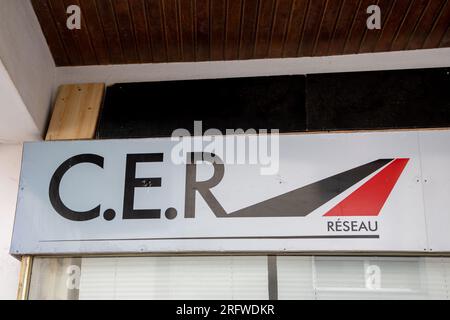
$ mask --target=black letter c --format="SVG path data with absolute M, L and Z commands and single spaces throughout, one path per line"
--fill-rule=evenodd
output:
M 73 157 L 67 160 L 58 167 L 51 179 L 49 189 L 49 196 L 51 204 L 58 214 L 67 219 L 74 221 L 85 221 L 97 218 L 100 214 L 100 205 L 95 208 L 94 209 L 82 212 L 74 211 L 65 206 L 60 197 L 60 183 L 65 173 L 72 167 L 81 163 L 91 163 L 103 168 L 104 162 L 104 158 L 94 154 L 82 154 Z

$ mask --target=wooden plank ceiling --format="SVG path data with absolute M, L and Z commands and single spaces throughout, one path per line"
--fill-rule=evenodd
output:
M 31 0 L 57 66 L 96 65 L 138 63 L 248 59 L 334 55 L 446 47 L 450 47 L 450 0 Z M 82 26 L 80 30 L 69 30 L 66 26 L 66 8 L 72 4 L 80 5 L 82 12 Z M 366 26 L 366 8 L 373 3 L 381 7 L 382 30 L 368 30 Z

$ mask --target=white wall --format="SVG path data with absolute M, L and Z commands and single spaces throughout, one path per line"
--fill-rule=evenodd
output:
M 40 138 L 40 132 L 24 103 L 18 91 L 9 74 L 0 60 L 0 143 L 11 142 L 16 142 L 28 140 L 36 140 Z
M 51 98 L 55 88 L 55 75 L 56 71 L 54 63 L 29 0 L 0 0 L 0 299 L 16 299 L 20 262 L 9 255 L 9 249 L 13 225 L 20 169 L 22 147 L 21 141 L 39 140 L 44 132 L 51 103 Z M 4 143 L 17 143 L 8 145 Z
M 60 67 L 56 69 L 56 83 L 61 84 L 91 82 L 104 82 L 108 84 L 127 82 L 157 81 L 195 79 L 281 75 L 364 71 L 446 67 L 450 67 L 450 48 L 419 50 L 337 56 L 272 59 L 230 61 L 145 64 L 139 64 L 104 66 Z
M 13 226 L 19 178 L 22 149 L 22 144 L 7 145 L 5 144 L 0 144 L 0 299 L 16 299 L 18 280 L 20 265 L 19 261 L 9 255 L 9 248 Z
M 44 131 L 47 123 L 47 119 L 51 104 L 51 100 L 55 87 L 55 65 L 35 14 L 29 0 L 0 0 L 0 59 L 15 85 L 22 100 L 23 106 L 3 104 L 0 100 L 0 128 L 8 128 L 0 133 L 0 139 L 22 141 L 22 136 L 15 126 L 23 121 L 27 122 L 30 115 L 35 126 L 34 130 L 41 135 Z M 23 108 L 30 114 L 26 116 L 16 115 L 13 122 L 3 118 L 4 112 L 15 112 L 17 108 Z M 16 134 L 7 134 L 12 131 Z

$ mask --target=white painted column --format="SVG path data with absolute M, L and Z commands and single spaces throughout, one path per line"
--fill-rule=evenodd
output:
M 22 151 L 22 144 L 0 144 L 0 300 L 9 299 L 16 299 L 20 266 L 20 262 L 9 254 L 9 250 L 12 233 L 16 204 L 20 170 Z

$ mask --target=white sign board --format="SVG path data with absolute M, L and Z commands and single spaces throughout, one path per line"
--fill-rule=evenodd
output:
M 19 195 L 11 249 L 11 254 L 50 254 L 172 252 L 311 252 L 334 251 L 399 252 L 450 251 L 450 131 L 428 131 L 280 135 L 276 169 L 263 171 L 268 163 L 227 163 L 226 155 L 215 149 L 213 159 L 205 146 L 189 137 L 182 154 L 193 161 L 189 163 L 177 163 L 172 156 L 180 143 L 169 138 L 148 139 L 50 142 L 26 143 L 24 149 Z M 238 136 L 227 136 L 223 141 L 226 145 Z

